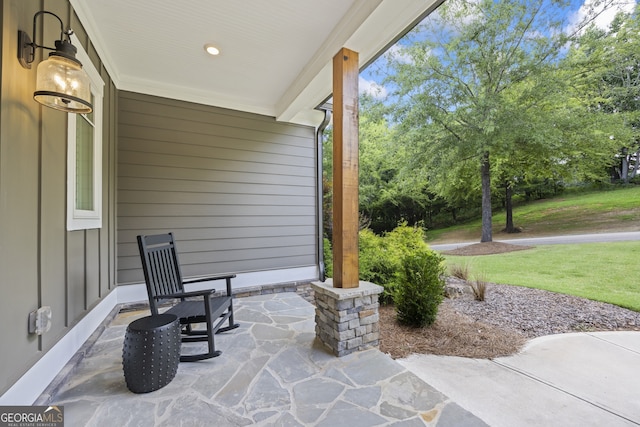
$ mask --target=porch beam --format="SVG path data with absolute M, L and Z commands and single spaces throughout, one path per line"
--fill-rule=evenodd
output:
M 359 168 L 358 155 L 359 138 L 358 129 L 359 116 L 358 111 L 358 93 L 359 63 L 358 53 L 343 47 L 333 58 L 333 114 L 334 118 L 333 137 L 333 267 L 334 271 L 333 284 L 334 288 L 355 288 L 359 286 L 358 233 L 359 226 L 358 201 L 358 172 Z

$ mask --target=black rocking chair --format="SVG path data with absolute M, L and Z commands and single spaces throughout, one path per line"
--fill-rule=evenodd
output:
M 214 338 L 215 333 L 228 331 L 237 328 L 238 324 L 234 323 L 231 284 L 231 280 L 235 275 L 215 276 L 183 281 L 178 260 L 177 252 L 172 233 L 157 235 L 137 236 L 138 243 L 146 284 L 150 307 L 152 316 L 158 315 L 158 303 L 167 300 L 180 300 L 165 312 L 177 316 L 181 325 L 182 342 L 208 341 L 208 353 L 179 356 L 181 362 L 189 362 L 207 359 L 219 356 L 221 351 L 215 351 Z M 226 295 L 216 295 L 216 289 L 187 292 L 183 289 L 185 284 L 226 279 Z M 206 324 L 206 329 L 194 329 L 192 325 L 202 323 Z M 228 326 L 223 327 L 224 322 L 228 320 Z

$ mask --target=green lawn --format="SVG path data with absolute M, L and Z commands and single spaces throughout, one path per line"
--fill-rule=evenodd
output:
M 516 285 L 541 289 L 578 296 L 619 305 L 640 312 L 640 241 L 625 242 L 538 246 L 532 249 L 501 254 L 468 257 L 458 256 L 445 256 L 447 264 L 468 265 L 472 280 L 474 275 L 489 282 Z
M 608 191 L 562 195 L 556 198 L 536 201 L 514 207 L 514 224 L 524 231 L 519 234 L 500 233 L 505 226 L 505 212 L 498 212 L 493 215 L 493 240 L 566 234 L 591 233 L 621 230 L 640 230 L 640 186 L 630 186 Z M 429 244 L 466 241 L 479 241 L 481 234 L 481 219 L 445 229 L 426 231 Z

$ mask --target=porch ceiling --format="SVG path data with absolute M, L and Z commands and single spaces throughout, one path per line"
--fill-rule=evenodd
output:
M 426 13 L 438 0 L 192 0 L 185 1 L 166 0 L 70 0 L 116 85 L 120 89 L 273 116 L 282 121 L 314 125 L 320 122 L 321 114 L 313 109 L 331 94 L 332 80 L 331 58 L 344 46 L 360 53 L 360 66 L 367 64 Z M 214 43 L 222 52 L 216 57 L 211 57 L 203 51 L 206 43 Z

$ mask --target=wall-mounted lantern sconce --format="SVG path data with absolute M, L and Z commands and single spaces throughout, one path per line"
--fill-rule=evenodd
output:
M 40 11 L 35 14 L 33 20 L 33 39 L 36 40 L 36 19 L 39 15 L 48 14 L 58 19 L 61 28 L 60 39 L 55 41 L 55 48 L 38 45 L 33 41 L 25 31 L 18 31 L 18 60 L 24 68 L 31 69 L 31 64 L 35 59 L 35 52 L 37 48 L 52 50 L 48 59 L 41 62 L 37 68 L 37 75 L 36 90 L 34 94 L 34 99 L 45 106 L 71 113 L 90 113 L 93 109 L 91 102 L 91 92 L 89 76 L 83 71 L 81 62 L 76 59 L 77 48 L 71 43 L 70 36 L 74 32 L 70 29 L 64 32 L 62 20 L 52 12 Z M 66 40 L 62 39 L 65 34 Z

